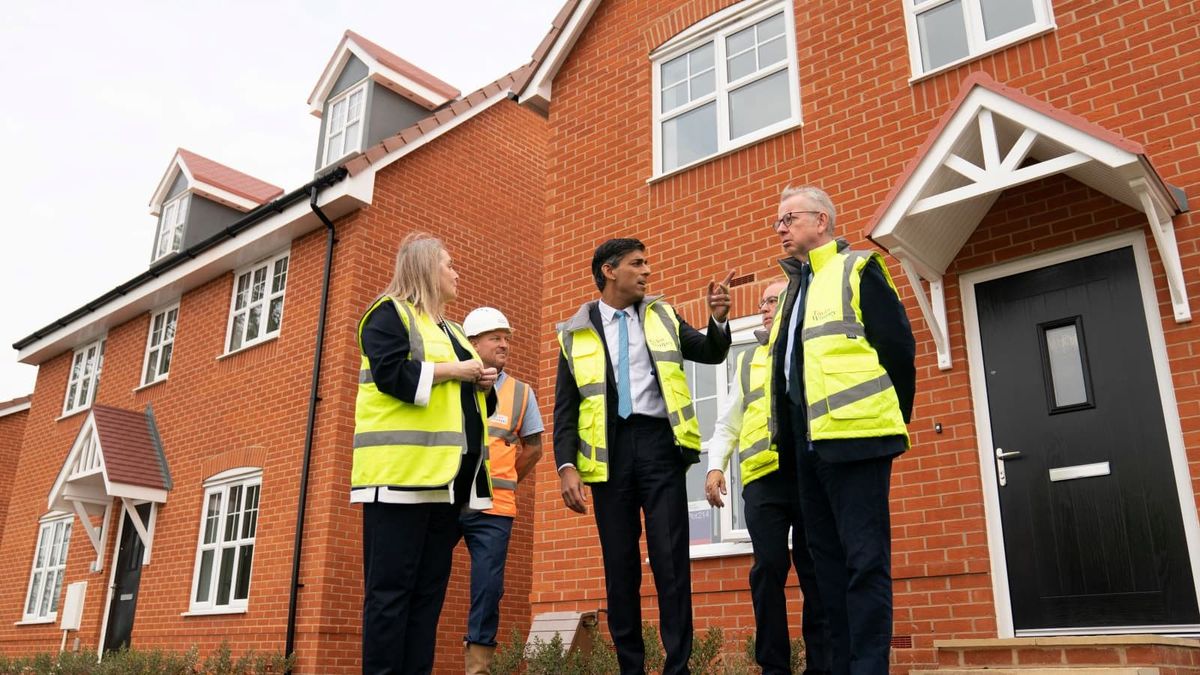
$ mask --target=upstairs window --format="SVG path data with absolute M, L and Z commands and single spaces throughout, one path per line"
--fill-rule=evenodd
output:
M 1050 0 L 904 0 L 910 48 L 910 58 L 914 77 L 939 70 L 1003 47 L 1054 27 Z
M 73 355 L 63 412 L 63 416 L 88 408 L 94 399 L 103 363 L 105 340 L 101 339 L 77 349 Z
M 707 19 L 677 36 L 652 55 L 654 99 L 655 175 L 663 175 L 748 144 L 797 125 L 800 121 L 799 93 L 791 3 L 767 3 L 757 0 L 741 3 Z
M 165 379 L 168 374 L 173 352 L 173 346 L 179 309 L 178 304 L 155 314 L 151 318 L 144 369 L 143 386 Z
M 323 164 L 327 166 L 347 155 L 361 149 L 361 143 L 363 123 L 363 113 L 367 83 L 363 82 L 336 97 L 330 101 L 327 111 L 324 160 Z
M 236 273 L 228 331 L 227 352 L 232 352 L 264 341 L 278 334 L 281 326 L 289 260 L 289 254 L 285 252 Z
M 164 204 L 162 211 L 153 260 L 154 262 L 168 255 L 179 251 L 182 244 L 184 227 L 189 205 L 189 197 L 186 193 Z
M 57 514 L 43 519 L 40 524 L 33 564 L 23 615 L 23 622 L 52 622 L 56 617 L 66 564 L 73 516 Z
M 217 613 L 244 610 L 247 606 L 257 530 L 261 484 L 261 469 L 235 469 L 218 475 L 206 482 L 189 611 L 196 613 Z

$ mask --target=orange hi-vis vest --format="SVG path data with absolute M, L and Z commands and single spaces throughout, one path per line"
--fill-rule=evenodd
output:
M 520 440 L 520 434 L 529 401 L 529 387 L 511 376 L 506 376 L 497 391 L 497 408 L 488 421 L 490 442 L 489 447 L 490 468 L 493 487 L 493 508 L 484 512 L 493 515 L 513 517 L 517 515 L 516 494 L 518 475 L 516 462 Z

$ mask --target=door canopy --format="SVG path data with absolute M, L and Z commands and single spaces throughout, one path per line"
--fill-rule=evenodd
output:
M 113 501 L 118 498 L 145 545 L 144 562 L 148 562 L 157 505 L 165 503 L 172 483 L 151 407 L 141 413 L 94 404 L 83 422 L 49 495 L 48 506 L 49 510 L 76 513 L 97 554 L 92 570 L 99 571 L 102 567 Z M 150 521 L 145 523 L 136 510 L 136 503 L 151 503 Z M 99 529 L 92 522 L 93 516 L 102 518 Z
M 866 236 L 896 257 L 915 292 L 920 309 L 935 342 L 940 370 L 951 369 L 943 280 L 943 275 L 1002 191 L 1059 173 L 1066 175 L 1145 214 L 1164 265 L 1176 322 L 1184 323 L 1191 318 L 1172 221 L 1174 216 L 1188 210 L 1183 192 L 1165 183 L 1154 169 L 1142 146 L 1013 89 L 999 84 L 985 74 L 974 74 L 965 80 L 961 93 L 901 176 L 867 228 Z

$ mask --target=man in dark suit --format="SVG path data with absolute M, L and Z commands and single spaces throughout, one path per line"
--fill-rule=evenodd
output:
M 797 445 L 797 473 L 809 549 L 814 560 L 820 597 L 829 616 L 834 673 L 887 675 L 893 620 L 889 496 L 891 462 L 909 447 L 907 428 L 915 392 L 915 342 L 906 312 L 880 254 L 852 251 L 844 240 L 835 239 L 835 209 L 828 195 L 817 187 L 785 188 L 773 227 L 787 256 L 780 263 L 790 282 L 781 298 L 769 345 L 772 375 L 769 388 L 771 423 L 779 438 L 790 434 Z
M 727 322 L 731 272 L 721 284 L 709 282 L 707 302 L 712 316 L 705 335 L 688 325 L 660 297 L 645 295 L 650 270 L 642 243 L 635 239 L 612 239 L 597 247 L 591 264 L 601 299 L 587 303 L 561 327 L 554 421 L 554 448 L 564 503 L 577 513 L 586 513 L 585 482 L 591 486 L 605 572 L 609 624 L 622 674 L 644 673 L 644 646 L 641 634 L 640 510 L 645 518 L 649 559 L 659 598 L 661 636 L 666 654 L 663 675 L 687 673 L 692 641 L 692 627 L 686 469 L 699 460 L 699 432 L 682 360 L 714 364 L 724 361 L 730 344 Z

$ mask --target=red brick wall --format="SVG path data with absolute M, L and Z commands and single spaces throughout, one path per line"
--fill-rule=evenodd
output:
M 0 540 L 2 540 L 7 519 L 7 512 L 15 475 L 17 461 L 23 439 L 29 412 L 25 410 L 0 417 Z
M 911 85 L 903 9 L 891 0 L 795 3 L 803 127 L 649 184 L 652 166 L 651 49 L 692 23 L 731 3 L 723 0 L 632 1 L 601 4 L 555 80 L 550 113 L 544 314 L 540 376 L 543 391 L 551 391 L 557 354 L 552 327 L 596 294 L 587 272 L 592 250 L 611 236 L 638 236 L 648 245 L 652 287 L 696 315 L 703 283 L 731 267 L 762 280 L 777 273 L 778 243 L 762 224 L 774 213 L 781 187 L 792 182 L 822 184 L 837 204 L 839 229 L 859 247 L 868 221 L 971 72 L 987 71 L 994 79 L 1144 145 L 1162 177 L 1193 195 L 1200 193 L 1199 135 L 1194 118 L 1200 71 L 1192 56 L 1200 46 L 1199 3 L 1127 3 L 1053 2 L 1057 30 Z M 1134 212 L 1060 177 L 1005 193 L 952 268 L 946 286 L 954 369 L 938 371 L 934 346 L 906 281 L 899 282 L 918 340 L 918 395 L 912 428 L 914 449 L 896 463 L 892 493 L 897 636 L 911 636 L 914 648 L 895 650 L 897 668 L 934 663 L 933 638 L 995 637 L 996 625 L 957 279 L 959 271 L 1145 224 Z M 599 548 L 592 516 L 576 516 L 562 507 L 552 465 L 540 466 L 532 610 L 590 609 L 604 602 Z M 746 584 L 750 557 L 698 560 L 693 565 L 697 628 L 715 625 L 746 632 L 754 626 Z M 1175 325 L 1158 256 L 1154 251 L 1156 281 L 1187 446 L 1200 442 L 1200 386 L 1196 379 L 1196 324 Z M 1200 219 L 1188 213 L 1174 219 L 1187 281 L 1194 284 Z M 753 284 L 736 294 L 734 316 L 754 313 Z M 653 619 L 654 592 L 648 569 L 642 595 Z M 1200 451 L 1189 455 L 1192 479 L 1200 489 Z M 943 434 L 933 434 L 934 420 L 943 423 Z M 793 634 L 798 634 L 798 614 L 792 613 Z
M 182 297 L 172 368 L 168 380 L 137 392 L 149 321 L 145 315 L 110 330 L 97 403 L 133 409 L 153 404 L 175 488 L 158 515 L 151 564 L 143 568 L 133 640 L 134 647 L 184 648 L 196 643 L 204 652 L 227 640 L 233 649 L 283 652 L 299 484 L 325 244 L 325 232 L 315 231 L 292 242 L 285 314 L 279 338 L 222 359 L 233 277 L 227 273 Z M 513 376 L 535 380 L 535 335 L 539 325 L 542 270 L 534 243 L 541 240 L 545 119 L 506 100 L 377 175 L 375 204 L 339 221 L 337 232 L 319 407 L 312 458 L 297 621 L 298 673 L 359 673 L 361 605 L 361 514 L 347 502 L 358 363 L 355 334 L 358 317 L 389 279 L 398 241 L 411 229 L 429 230 L 445 240 L 460 272 L 459 298 L 449 313 L 459 320 L 474 306 L 488 304 L 503 308 L 515 328 Z M 55 649 L 61 636 L 55 625 L 18 626 L 40 517 L 45 512 L 47 495 L 86 414 L 59 419 L 71 355 L 67 352 L 41 365 L 24 443 L 15 464 L 17 476 L 0 553 L 18 572 L 0 579 L 0 652 L 13 653 Z M 187 618 L 205 478 L 243 464 L 263 467 L 263 483 L 248 613 Z M 86 571 L 95 555 L 81 526 L 73 530 L 66 582 L 89 581 L 80 639 L 84 647 L 97 648 L 119 512 L 115 512 L 103 572 Z M 514 537 L 501 630 L 527 627 L 532 538 L 529 517 L 520 517 Z M 461 636 L 465 630 L 467 568 L 458 556 L 443 618 L 438 657 L 439 672 L 461 671 Z M 532 486 L 522 486 L 520 501 L 527 514 L 532 508 Z

